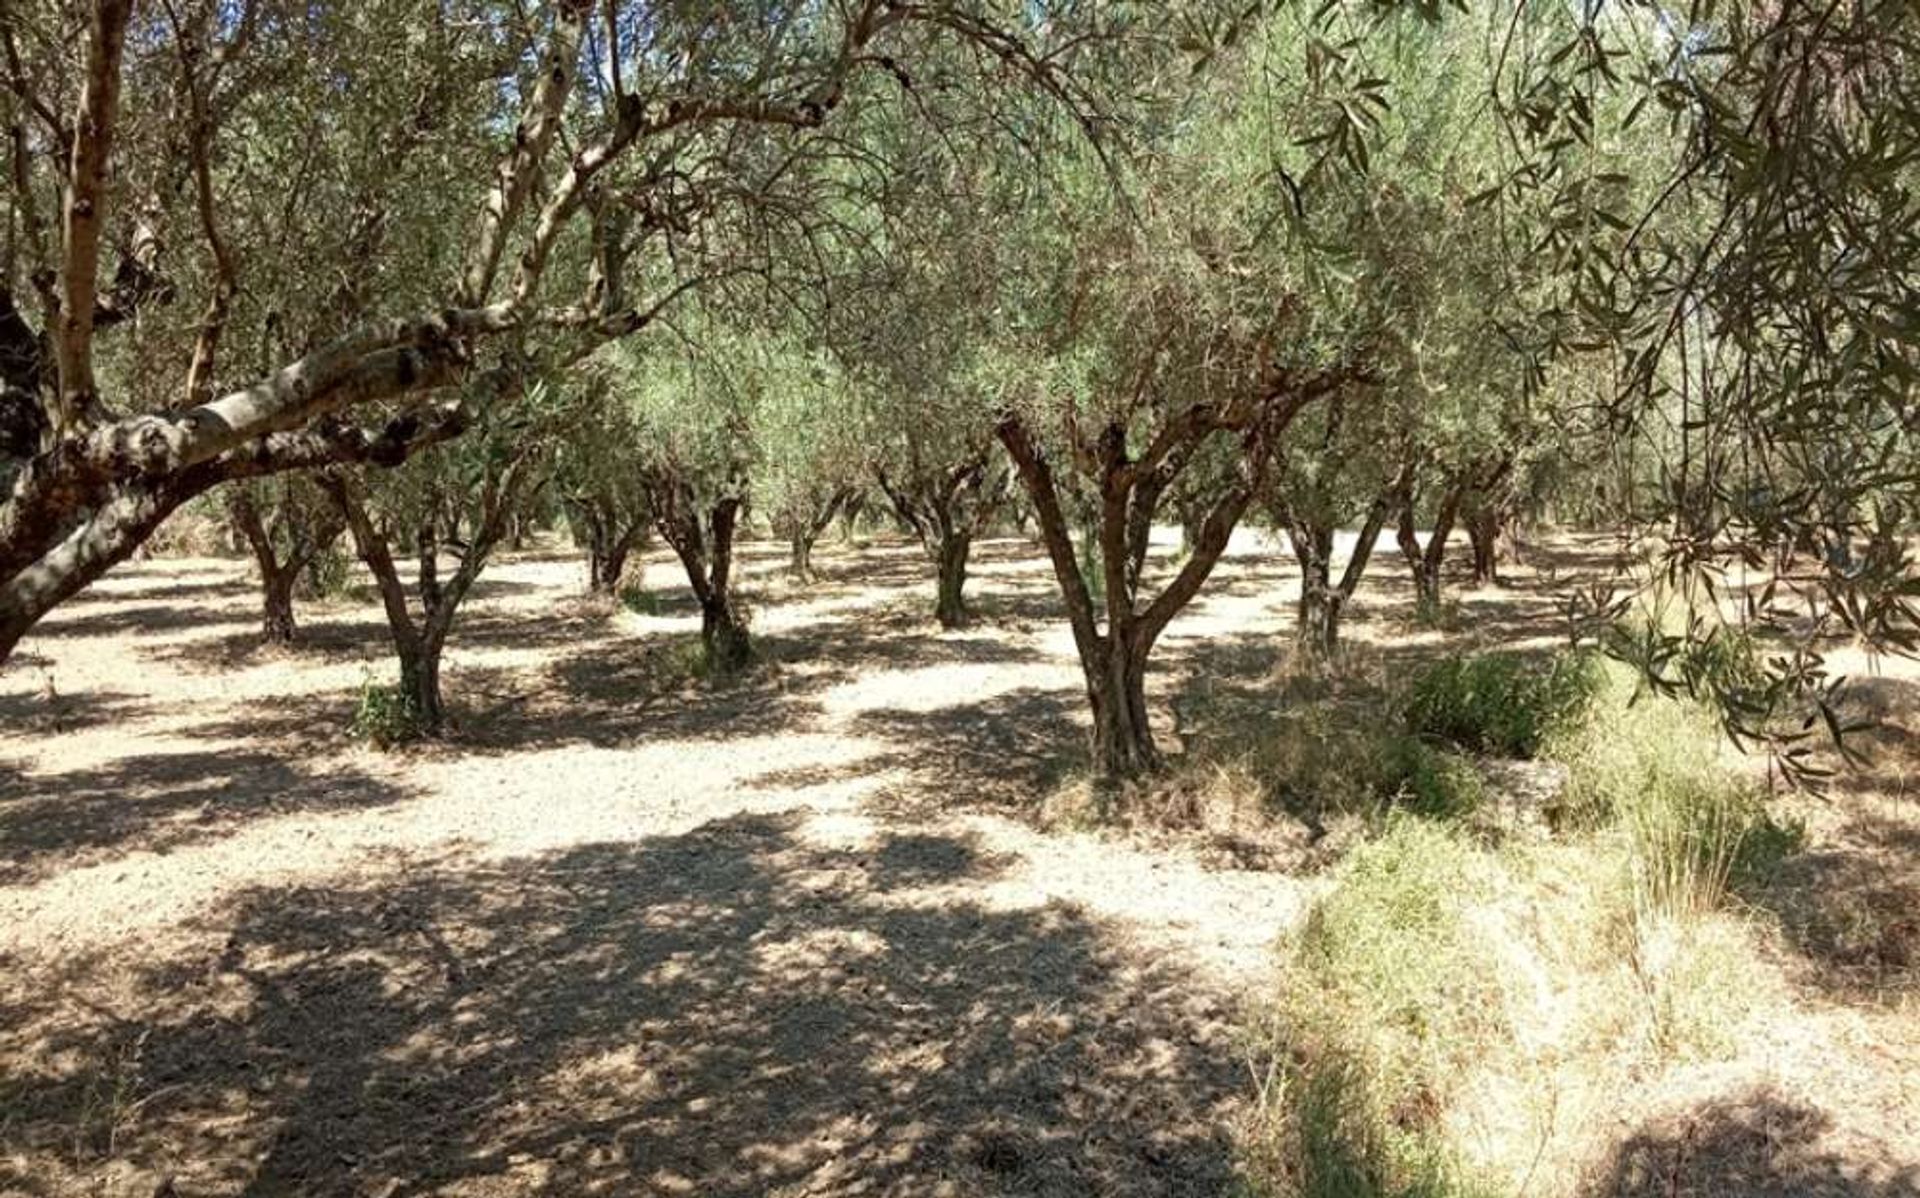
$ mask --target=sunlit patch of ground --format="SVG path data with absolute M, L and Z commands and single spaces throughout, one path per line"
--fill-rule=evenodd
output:
M 820 546 L 814 586 L 793 587 L 775 546 L 748 545 L 742 563 L 765 663 L 745 680 L 702 683 L 675 663 L 699 618 L 665 555 L 646 563 L 653 615 L 583 600 L 577 560 L 544 550 L 490 568 L 449 648 L 445 678 L 458 726 L 449 744 L 383 756 L 349 743 L 343 728 L 361 685 L 392 671 L 375 605 L 355 600 L 303 608 L 303 643 L 283 652 L 259 646 L 254 592 L 237 560 L 148 561 L 125 568 L 46 620 L 0 679 L 0 1191 L 151 1194 L 169 1176 L 180 1194 L 1216 1194 L 1229 1183 L 1245 1067 L 1231 1035 L 1237 1000 L 1272 976 L 1271 944 L 1323 884 L 1315 878 L 1221 868 L 1178 844 L 1042 825 L 1040 800 L 1077 763 L 1085 700 L 1045 560 L 1023 542 L 980 545 L 970 588 L 976 623 L 949 633 L 932 624 L 929 568 L 911 545 Z M 1759 1092 L 1792 1094 L 1807 1157 L 1910 1151 L 1920 1105 L 1914 982 L 1892 904 L 1911 892 L 1920 822 L 1893 742 L 1861 794 L 1816 819 L 1806 884 L 1785 893 L 1778 950 L 1798 1003 L 1772 1047 L 1690 1082 L 1688 1109 Z M 1239 539 L 1201 602 L 1169 628 L 1150 689 L 1166 740 L 1211 687 L 1259 693 L 1283 662 L 1298 578 L 1269 541 Z M 1392 676 L 1445 646 L 1555 643 L 1558 591 L 1606 568 L 1606 543 L 1555 542 L 1505 590 L 1463 590 L 1442 629 L 1414 627 L 1399 564 L 1385 545 L 1346 625 L 1357 668 Z M 1657 1167 L 1667 1116 L 1642 1095 L 1611 1113 Z M 1912 676 L 1888 667 L 1886 706 L 1911 713 Z

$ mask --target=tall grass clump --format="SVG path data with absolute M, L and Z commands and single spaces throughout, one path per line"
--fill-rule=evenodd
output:
M 1474 1193 L 1445 1136 L 1442 1123 L 1453 1088 L 1489 1042 L 1509 1036 L 1498 970 L 1489 967 L 1491 951 L 1468 911 L 1489 894 L 1496 878 L 1491 858 L 1456 829 L 1431 821 L 1396 816 L 1382 836 L 1354 850 L 1342 867 L 1337 883 L 1316 905 L 1291 944 L 1266 1048 L 1275 1069 L 1263 1088 L 1255 1172 L 1265 1191 L 1307 1198 L 1454 1196 Z
M 1759 782 L 1723 760 L 1724 739 L 1714 717 L 1696 704 L 1638 692 L 1632 670 L 1611 662 L 1601 669 L 1601 686 L 1586 717 L 1559 729 L 1546 746 L 1548 753 L 1568 765 L 1568 779 L 1557 813 L 1564 825 L 1618 824 L 1624 834 L 1636 905 L 1665 916 L 1684 918 L 1718 908 L 1735 885 L 1758 879 L 1799 843 L 1799 828 L 1776 822 L 1768 811 Z
M 1470 750 L 1513 757 L 1534 757 L 1554 728 L 1578 716 L 1599 686 L 1599 662 L 1590 652 L 1564 653 L 1543 661 L 1500 652 L 1466 656 L 1450 656 L 1428 666 L 1413 681 L 1406 696 L 1406 714 L 1411 730 Z
M 1628 964 L 1642 991 L 1649 1041 L 1664 1055 L 1722 1049 L 1758 983 L 1744 925 L 1728 902 L 1736 890 L 1763 880 L 1803 839 L 1801 827 L 1773 819 L 1759 781 L 1727 759 L 1725 738 L 1712 714 L 1696 703 L 1642 692 L 1633 668 L 1609 662 L 1599 692 L 1585 717 L 1558 730 L 1544 748 L 1569 768 L 1559 821 L 1564 829 L 1585 829 L 1618 849 L 1620 889 L 1614 902 Z

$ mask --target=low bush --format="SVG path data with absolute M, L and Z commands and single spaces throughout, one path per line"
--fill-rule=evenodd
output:
M 620 604 L 627 610 L 642 616 L 657 616 L 662 613 L 663 605 L 658 595 L 639 585 L 625 585 L 619 591 Z
M 396 687 L 377 683 L 369 679 L 363 684 L 349 724 L 350 735 L 379 749 L 391 748 L 417 739 L 422 731 L 421 720 L 411 698 Z
M 1599 664 L 1591 653 L 1565 653 L 1543 662 L 1507 653 L 1446 657 L 1423 670 L 1412 683 L 1405 700 L 1407 722 L 1415 732 L 1455 744 L 1468 750 L 1517 757 L 1534 757 L 1553 728 L 1577 716 L 1596 690 Z
M 1486 778 L 1471 760 L 1457 753 L 1435 747 L 1416 738 L 1406 737 L 1399 740 L 1399 783 L 1397 793 L 1404 808 L 1416 815 L 1445 820 L 1463 820 L 1481 810 L 1487 804 Z
M 345 547 L 337 542 L 318 551 L 309 562 L 299 581 L 299 592 L 301 597 L 308 600 L 331 600 L 347 595 L 350 587 L 352 571 L 352 560 Z

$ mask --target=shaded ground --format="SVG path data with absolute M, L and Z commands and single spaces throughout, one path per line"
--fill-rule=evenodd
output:
M 304 611 L 304 643 L 285 653 L 259 647 L 253 593 L 237 561 L 146 562 L 117 573 L 47 621 L 0 677 L 0 1192 L 152 1194 L 170 1176 L 179 1194 L 1220 1194 L 1233 1176 L 1229 1128 L 1246 1074 L 1230 1034 L 1236 996 L 1270 976 L 1269 945 L 1315 892 L 1315 879 L 1217 868 L 1176 846 L 1036 829 L 1038 798 L 1077 765 L 1084 706 L 1044 561 L 1019 542 L 978 551 L 973 629 L 939 632 L 917 549 L 821 547 L 822 583 L 792 592 L 771 546 L 744 555 L 768 668 L 729 686 L 691 682 L 678 662 L 698 619 L 664 559 L 651 563 L 659 615 L 611 614 L 577 598 L 583 569 L 567 554 L 527 554 L 488 572 L 448 654 L 447 685 L 460 725 L 453 744 L 387 757 L 354 749 L 341 732 L 359 686 L 391 670 L 370 603 Z M 1915 989 L 1895 917 L 1855 920 L 1846 903 L 1894 904 L 1911 891 L 1913 804 L 1883 779 L 1820 829 L 1803 878 L 1782 886 L 1782 952 L 1803 968 L 1840 1062 L 1871 1060 L 1904 1027 Z M 1290 622 L 1293 575 L 1280 558 L 1252 546 L 1231 556 L 1206 600 L 1168 632 L 1153 687 L 1166 739 L 1204 724 L 1214 699 L 1270 695 Z M 1605 544 L 1552 545 L 1512 590 L 1464 593 L 1448 630 L 1414 629 L 1396 562 L 1382 558 L 1349 626 L 1361 668 L 1390 674 L 1448 645 L 1556 643 L 1560 592 L 1605 566 Z M 1813 1095 L 1804 1155 L 1860 1171 L 1852 1113 L 1879 1120 L 1920 1110 L 1912 1053 L 1889 1053 L 1853 1113 Z M 1646 1189 L 1667 1129 L 1649 1124 L 1644 1153 L 1623 1149 L 1613 1193 L 1744 1191 Z

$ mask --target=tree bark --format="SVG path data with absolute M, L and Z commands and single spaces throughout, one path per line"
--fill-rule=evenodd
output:
M 1370 507 L 1356 536 L 1355 544 L 1337 581 L 1331 576 L 1335 531 L 1330 525 L 1317 523 L 1300 516 L 1295 508 L 1283 501 L 1275 505 L 1274 518 L 1286 531 L 1302 572 L 1302 587 L 1297 609 L 1296 640 L 1303 649 L 1325 657 L 1336 649 L 1345 610 L 1357 590 L 1385 522 L 1401 490 L 1404 475 L 1380 493 Z
M 1477 585 L 1498 585 L 1500 581 L 1498 574 L 1499 519 L 1497 513 L 1483 509 L 1472 512 L 1465 523 L 1471 549 L 1473 582 Z
M 1448 543 L 1466 489 L 1464 484 L 1450 480 L 1435 513 L 1434 526 L 1424 547 L 1418 539 L 1413 492 L 1410 485 L 1402 490 L 1396 540 L 1409 569 L 1414 585 L 1417 612 L 1426 617 L 1437 614 L 1442 600 L 1442 571 Z
M 1146 702 L 1144 684 L 1148 656 L 1147 647 L 1130 638 L 1107 640 L 1100 668 L 1088 672 L 1088 685 L 1094 720 L 1093 755 L 1101 774 L 1112 779 L 1132 779 L 1159 770 L 1165 762 L 1154 740 Z
M 1287 533 L 1302 575 L 1301 590 L 1296 610 L 1296 642 L 1302 649 L 1315 656 L 1329 656 L 1336 648 L 1342 604 L 1346 597 L 1333 584 L 1330 572 L 1334 531 L 1330 528 L 1294 520 L 1287 523 Z
M 945 628 L 961 628 L 968 620 L 964 591 L 972 540 L 990 522 L 1004 495 L 1006 478 L 990 461 L 991 441 L 956 466 L 941 468 L 922 462 L 917 443 L 909 441 L 909 467 L 906 475 L 896 476 L 884 469 L 876 470 L 876 480 L 898 519 L 917 540 L 936 571 L 935 619 Z
M 372 518 L 357 480 L 342 476 L 322 476 L 322 486 L 340 509 L 362 559 L 376 580 L 400 670 L 400 693 L 409 705 L 416 734 L 434 738 L 445 730 L 445 709 L 441 687 L 441 657 L 458 611 L 507 529 L 507 523 L 519 504 L 534 488 L 532 467 L 536 454 L 529 448 L 484 484 L 467 543 L 456 572 L 443 585 L 438 562 L 442 539 L 437 517 L 429 514 L 413 529 L 420 614 L 416 621 L 394 561 L 389 536 Z
M 243 490 L 235 490 L 228 505 L 230 515 L 253 557 L 260 576 L 263 610 L 262 636 L 268 644 L 287 645 L 295 639 L 296 630 L 293 608 L 293 585 L 298 570 L 284 568 L 267 526 L 250 496 Z
M 1125 428 L 1110 424 L 1092 446 L 1082 446 L 1077 468 L 1098 485 L 1098 513 L 1091 539 L 1098 543 L 1098 560 L 1083 574 L 1050 462 L 1018 417 L 1003 419 L 997 431 L 1031 500 L 1067 611 L 1093 715 L 1091 749 L 1095 771 L 1107 783 L 1122 782 L 1160 769 L 1164 760 L 1155 742 L 1145 698 L 1144 678 L 1152 647 L 1173 617 L 1194 598 L 1218 561 L 1249 502 L 1262 486 L 1272 443 L 1305 401 L 1321 392 L 1304 390 L 1275 412 L 1254 414 L 1199 405 L 1177 416 L 1137 459 L 1130 454 Z M 1139 592 L 1155 512 L 1167 488 L 1208 436 L 1227 431 L 1242 437 L 1243 471 L 1214 501 L 1183 564 L 1158 595 L 1143 604 Z M 1089 583 L 1089 572 L 1100 580 L 1104 628 Z
M 629 550 L 626 545 L 614 543 L 591 549 L 589 556 L 589 589 L 592 593 L 605 596 L 617 596 L 625 573 Z
M 691 486 L 685 480 L 663 474 L 649 483 L 658 530 L 680 559 L 702 613 L 702 644 L 709 669 L 717 673 L 735 672 L 751 662 L 752 646 L 747 624 L 738 609 L 731 588 L 734 542 L 742 500 L 727 495 L 701 513 Z
M 285 570 L 263 577 L 263 638 L 268 644 L 290 645 L 296 638 L 297 629 L 293 604 L 294 590 L 299 577 L 298 570 Z
M 964 601 L 964 589 L 971 546 L 971 536 L 964 530 L 950 527 L 939 546 L 937 593 L 935 616 L 942 627 L 950 629 L 962 627 L 968 622 L 969 614 Z
M 839 487 L 823 494 L 815 492 L 808 497 L 813 501 L 803 509 L 789 512 L 784 519 L 775 519 L 776 533 L 784 525 L 790 548 L 789 568 L 796 581 L 808 585 L 815 577 L 810 556 L 819 539 L 855 495 L 852 487 Z
M 297 589 L 310 566 L 342 531 L 339 522 L 315 519 L 314 514 L 277 510 L 270 521 L 262 516 L 253 499 L 244 489 L 235 489 L 227 505 L 235 527 L 253 555 L 261 580 L 263 611 L 262 634 L 266 643 L 285 646 L 296 640 L 297 626 L 293 603 Z M 276 528 L 288 543 L 283 556 L 275 535 Z

